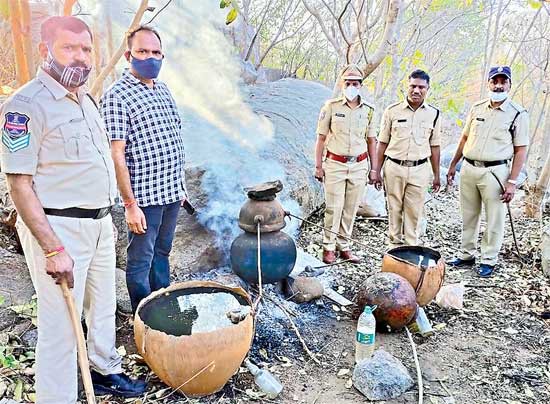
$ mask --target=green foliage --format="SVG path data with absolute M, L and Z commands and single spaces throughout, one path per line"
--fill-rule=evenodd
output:
M 220 9 L 222 9 L 230 6 L 232 2 L 232 0 L 221 0 L 219 5 Z
M 8 347 L 4 346 L 0 346 L 0 368 L 7 368 L 14 369 L 18 367 L 19 363 L 19 362 L 15 357 L 13 353 L 13 347 L 9 346 Z
M 8 0 L 0 0 L 0 19 L 5 19 L 6 21 L 9 17 L 9 11 Z
M 536 9 L 540 9 L 542 6 L 542 2 L 539 0 L 528 0 L 528 4 L 533 8 Z
M 34 295 L 29 303 L 14 306 L 10 306 L 9 309 L 19 315 L 19 316 L 29 318 L 34 325 L 36 325 L 37 319 L 37 304 L 36 295 Z
M 4 304 L 5 300 L 5 297 L 0 295 L 0 306 Z
M 228 25 L 230 24 L 237 18 L 238 14 L 237 10 L 234 8 L 232 8 L 227 15 L 226 20 L 226 25 Z

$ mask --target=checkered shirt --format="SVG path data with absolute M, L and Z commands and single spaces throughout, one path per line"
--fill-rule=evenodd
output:
M 155 81 L 154 88 L 149 88 L 126 70 L 120 79 L 105 92 L 100 101 L 100 109 L 107 130 L 112 140 L 126 140 L 125 156 L 134 196 L 139 206 L 164 205 L 181 200 L 186 196 L 184 166 L 185 157 L 180 116 L 174 100 L 166 85 L 159 81 Z

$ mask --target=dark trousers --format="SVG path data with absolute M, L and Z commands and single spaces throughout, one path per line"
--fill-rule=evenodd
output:
M 136 234 L 129 231 L 128 236 L 126 282 L 134 314 L 141 300 L 152 292 L 169 285 L 170 281 L 169 255 L 171 250 L 178 214 L 180 207 L 180 201 L 166 205 L 141 207 L 147 221 L 147 228 L 145 234 Z

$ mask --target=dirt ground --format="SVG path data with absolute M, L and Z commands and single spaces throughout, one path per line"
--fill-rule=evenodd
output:
M 508 229 L 498 270 L 492 279 L 480 279 L 473 269 L 447 269 L 445 284 L 463 281 L 466 285 L 464 310 L 443 309 L 432 302 L 425 310 L 437 332 L 431 337 L 414 336 L 423 376 L 424 402 L 433 404 L 522 403 L 550 403 L 550 321 L 541 319 L 541 312 L 550 310 L 550 284 L 541 271 L 538 251 L 540 222 L 517 216 L 515 223 L 523 262 L 514 254 L 511 234 Z M 125 347 L 125 366 L 135 375 L 148 375 L 152 388 L 147 396 L 137 400 L 115 401 L 105 396 L 102 402 L 171 403 L 235 403 L 254 402 L 325 404 L 337 404 L 370 402 L 350 384 L 353 367 L 355 324 L 349 313 L 324 297 L 321 302 L 298 305 L 290 302 L 284 303 L 286 309 L 291 312 L 304 340 L 321 364 L 317 364 L 306 354 L 286 318 L 279 309 L 267 300 L 257 321 L 256 334 L 250 356 L 253 361 L 267 368 L 279 377 L 285 388 L 276 400 L 261 399 L 249 373 L 242 368 L 219 393 L 200 399 L 186 398 L 168 389 L 151 374 L 135 355 L 131 326 L 128 317 L 120 315 L 118 344 Z M 323 276 L 330 280 L 333 288 L 352 301 L 362 282 L 370 275 L 379 271 L 387 226 L 385 221 L 359 219 L 353 236 L 373 247 L 366 251 L 354 246 L 356 252 L 364 256 L 365 262 L 359 265 L 342 264 L 329 269 Z M 446 259 L 451 259 L 459 245 L 460 221 L 456 194 L 440 194 L 426 204 L 428 221 L 425 243 L 441 252 Z M 377 333 L 377 347 L 386 350 L 402 361 L 415 381 L 415 387 L 400 397 L 385 403 L 418 403 L 416 372 L 411 349 L 406 332 Z M 313 226 L 305 226 L 297 244 L 312 254 L 320 253 L 320 233 Z M 276 299 L 276 288 L 267 287 L 265 293 Z M 315 223 L 321 223 L 321 215 L 311 217 Z M 2 369 L 3 378 L 15 378 Z M 32 383 L 32 375 L 26 375 L 26 383 Z

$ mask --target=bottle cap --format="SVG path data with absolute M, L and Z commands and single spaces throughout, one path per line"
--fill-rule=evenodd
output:
M 377 307 L 377 305 L 370 306 L 366 305 L 364 309 L 364 313 L 371 314 Z

